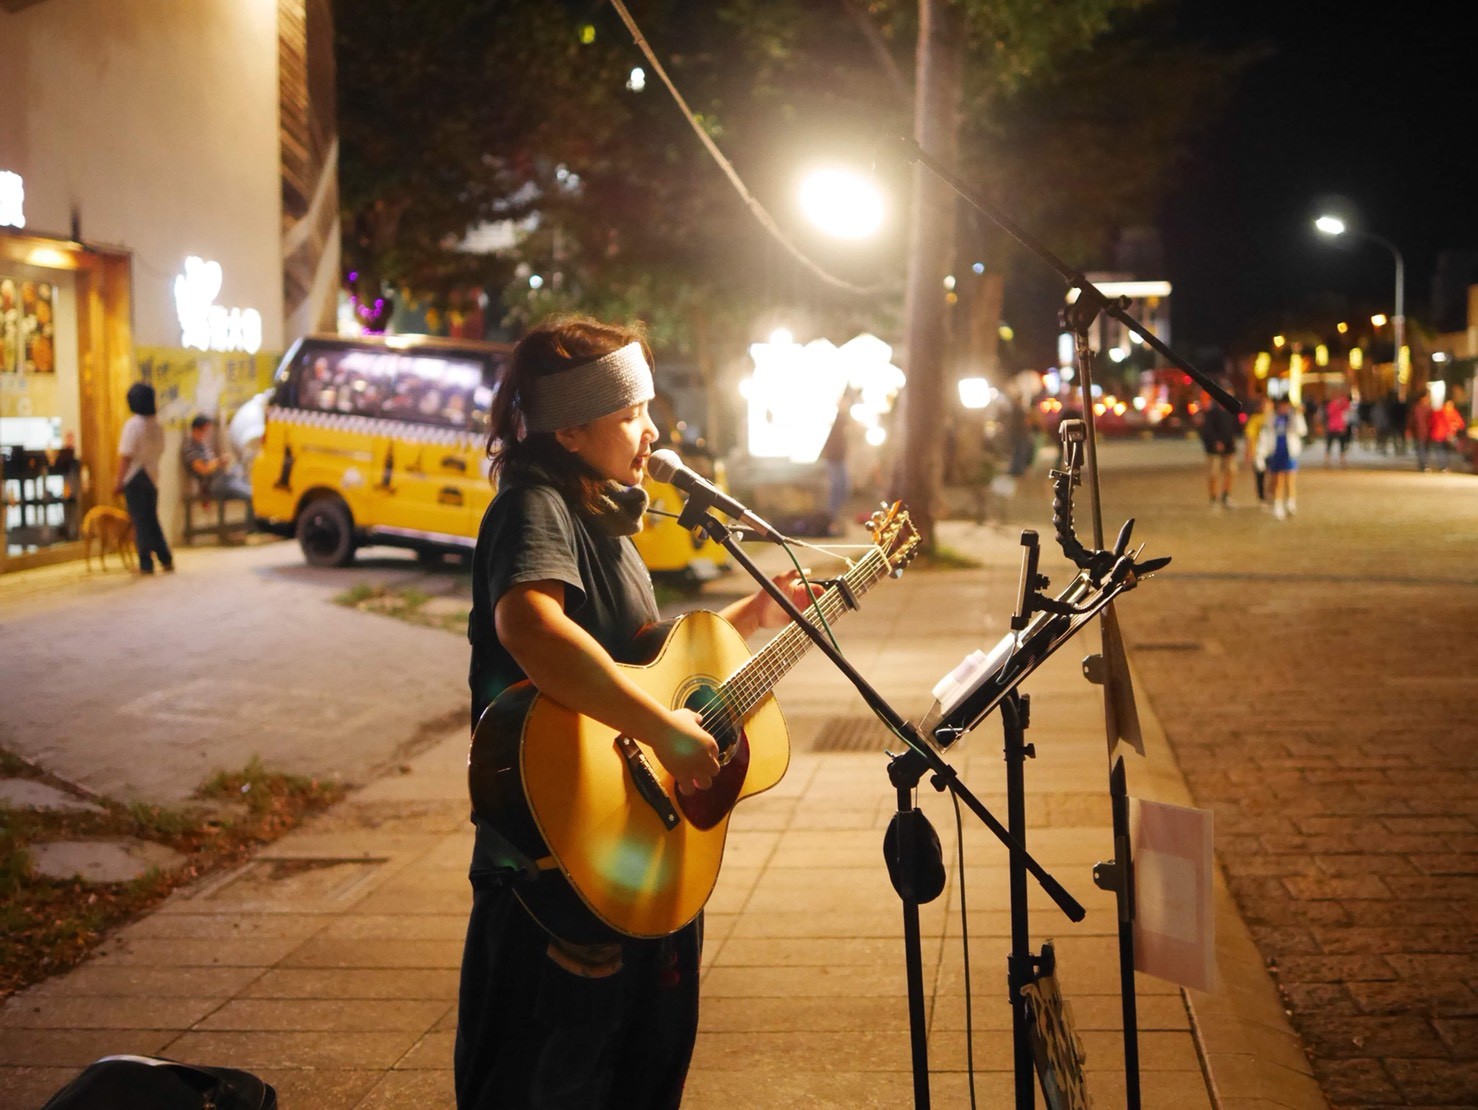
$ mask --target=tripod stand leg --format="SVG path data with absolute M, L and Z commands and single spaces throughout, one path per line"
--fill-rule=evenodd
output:
M 1030 936 L 1027 897 L 1027 871 L 1019 853 L 1012 852 L 1008 868 L 1011 940 L 1007 979 L 1012 1010 L 1014 1090 L 1016 1110 L 1032 1110 L 1035 1104 L 1034 1070 L 1030 1029 L 1031 1016 L 1023 989 L 1036 978 Z M 1025 742 L 1025 732 L 1029 719 L 1029 698 L 1014 691 L 1002 703 L 1007 794 L 1008 830 L 1017 843 L 1025 846 L 1026 830 L 1024 761 L 1035 753 Z
M 893 759 L 888 772 L 897 792 L 897 808 L 883 843 L 891 883 L 902 901 L 912 1068 L 915 1110 L 926 1110 L 930 1105 L 927 1035 L 919 905 L 937 897 L 944 887 L 944 873 L 937 838 L 923 813 L 915 807 L 913 796 L 923 764 L 908 754 Z
M 930 1104 L 927 1039 L 922 964 L 919 908 L 918 903 L 906 897 L 903 901 L 904 934 L 906 949 L 906 966 L 914 1096 L 915 1110 L 927 1110 Z
M 1123 758 L 1116 760 L 1110 775 L 1111 808 L 1116 859 L 1119 865 L 1119 884 L 1116 894 L 1118 905 L 1118 948 L 1120 969 L 1126 1094 L 1126 1110 L 1139 1110 L 1141 1104 L 1134 949 L 1133 888 L 1127 789 Z

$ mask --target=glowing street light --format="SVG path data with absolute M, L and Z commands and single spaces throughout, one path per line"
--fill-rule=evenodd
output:
M 1404 342 L 1404 260 L 1398 248 L 1388 239 L 1367 231 L 1347 227 L 1344 221 L 1335 216 L 1326 214 L 1315 219 L 1315 227 L 1322 233 L 1333 237 L 1347 233 L 1372 240 L 1390 250 L 1395 262 L 1395 298 L 1393 322 L 1394 362 L 1399 396 L 1405 397 L 1405 378 L 1402 373 Z
M 885 209 L 882 193 L 870 178 L 854 171 L 843 169 L 825 169 L 812 172 L 801 183 L 799 197 L 802 210 L 810 220 L 828 234 L 845 239 L 862 239 L 875 234 L 882 225 Z

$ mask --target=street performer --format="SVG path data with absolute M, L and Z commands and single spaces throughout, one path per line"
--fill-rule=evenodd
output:
M 542 695 L 648 744 L 685 794 L 708 787 L 719 770 L 718 745 L 690 708 L 668 708 L 633 683 L 615 664 L 630 661 L 634 633 L 659 617 L 649 575 L 629 537 L 642 527 L 647 498 L 641 484 L 657 432 L 647 411 L 654 394 L 651 350 L 639 328 L 606 324 L 586 317 L 564 316 L 545 321 L 521 339 L 501 373 L 491 409 L 487 452 L 499 491 L 482 521 L 474 556 L 470 683 L 473 726 L 499 693 L 527 678 Z M 473 900 L 461 972 L 454 1075 L 459 1110 L 502 1108 L 663 1108 L 679 1106 L 696 1033 L 702 917 L 666 938 L 577 946 L 545 932 L 517 900 L 505 869 L 497 867 L 500 835 L 479 820 L 470 868 Z M 759 591 L 721 611 L 743 636 L 785 623 L 787 615 L 767 593 Z M 802 605 L 807 591 L 792 572 L 775 579 Z

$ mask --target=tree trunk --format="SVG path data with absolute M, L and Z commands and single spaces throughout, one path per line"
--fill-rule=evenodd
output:
M 908 380 L 902 395 L 902 431 L 896 474 L 897 494 L 907 503 L 928 551 L 934 547 L 936 514 L 940 511 L 943 432 L 946 415 L 945 373 L 946 293 L 943 283 L 952 262 L 956 204 L 953 191 L 922 165 L 915 164 L 905 299 L 904 367 Z M 961 98 L 960 81 L 965 27 L 958 11 L 948 0 L 919 0 L 920 24 L 917 48 L 914 138 L 922 150 L 948 167 L 957 164 Z

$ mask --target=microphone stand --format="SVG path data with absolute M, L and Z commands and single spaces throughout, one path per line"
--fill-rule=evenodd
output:
M 897 808 L 893 824 L 897 834 L 890 876 L 903 904 L 905 949 L 915 1110 L 927 1110 L 930 1104 L 922 956 L 918 906 L 932 900 L 941 891 L 918 871 L 923 850 L 933 851 L 932 861 L 942 873 L 937 838 L 913 799 L 920 779 L 928 772 L 935 790 L 950 789 L 1009 850 L 1012 867 L 1031 875 L 1071 921 L 1082 921 L 1086 910 L 1025 849 L 959 779 L 957 774 L 910 723 L 903 719 L 780 588 L 747 556 L 726 526 L 690 498 L 682 516 L 721 545 L 800 627 L 857 690 L 867 705 L 908 747 L 900 754 L 890 753 L 889 780 L 896 790 Z M 1024 904 L 1025 882 L 1021 881 Z
M 1109 781 L 1115 859 L 1099 864 L 1094 871 L 1095 884 L 1116 894 L 1127 1110 L 1141 1110 L 1133 949 L 1133 886 L 1127 788 L 1123 758 L 1115 750 L 1120 739 L 1138 739 L 1139 733 L 1132 688 L 1124 677 L 1116 677 L 1113 661 L 1124 657 L 1110 606 L 1108 618 L 1100 624 L 1102 654 L 1084 663 L 1089 680 L 1102 682 L 1110 766 Z M 899 136 L 905 161 L 921 163 L 963 199 L 1060 274 L 1078 294 L 1063 312 L 1063 323 L 1073 332 L 1086 430 L 1086 461 L 1095 546 L 1102 548 L 1103 536 L 1096 433 L 1093 409 L 1090 327 L 1100 312 L 1120 322 L 1156 352 L 1187 374 L 1229 412 L 1240 413 L 1240 404 L 1226 389 L 1190 364 L 1127 313 L 1129 297 L 1109 298 L 1082 274 L 1063 263 L 1057 256 L 925 151 L 911 137 Z

